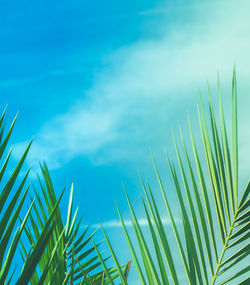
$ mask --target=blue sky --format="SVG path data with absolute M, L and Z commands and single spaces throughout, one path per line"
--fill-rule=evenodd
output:
M 149 152 L 151 148 L 168 182 L 169 177 L 163 151 L 165 145 L 172 155 L 172 130 L 177 131 L 179 121 L 186 135 L 186 111 L 190 110 L 192 122 L 196 120 L 196 105 L 199 99 L 198 90 L 206 93 L 206 80 L 210 81 L 213 92 L 218 71 L 220 72 L 226 108 L 229 115 L 230 88 L 233 63 L 236 62 L 239 88 L 240 128 L 240 151 L 242 186 L 246 181 L 249 170 L 246 159 L 249 149 L 247 141 L 250 136 L 248 127 L 249 117 L 248 109 L 250 84 L 249 77 L 250 23 L 247 12 L 250 7 L 249 1 L 98 1 L 52 1 L 1 1 L 0 18 L 1 29 L 0 34 L 0 103 L 2 110 L 7 103 L 9 119 L 20 109 L 20 113 L 13 140 L 15 147 L 15 159 L 19 157 L 29 139 L 35 135 L 35 141 L 28 158 L 27 165 L 33 164 L 32 180 L 38 168 L 38 161 L 46 161 L 51 172 L 58 194 L 65 185 L 69 188 L 74 181 L 75 189 L 75 201 L 84 217 L 86 224 L 94 224 L 103 223 L 112 237 L 113 244 L 119 244 L 121 231 L 118 225 L 114 201 L 117 200 L 123 214 L 128 218 L 128 208 L 124 200 L 124 194 L 121 186 L 123 181 L 139 214 L 142 209 L 138 198 L 141 192 L 137 171 L 139 169 L 154 186 L 155 182 Z M 121 259 L 125 259 L 126 253 L 121 251 Z

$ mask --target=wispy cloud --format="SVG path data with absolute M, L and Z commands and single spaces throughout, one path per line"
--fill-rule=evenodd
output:
M 97 223 L 90 226 L 91 228 L 95 228 L 97 229 L 101 227 L 101 225 L 105 228 L 121 228 L 122 226 L 121 222 L 118 220 L 111 220 L 99 224 Z M 143 227 L 148 227 L 148 222 L 146 218 L 139 218 L 138 221 L 139 225 Z M 163 217 L 161 220 L 163 225 L 171 225 L 170 219 L 166 217 Z M 126 227 L 132 227 L 133 225 L 131 220 L 126 219 L 125 221 L 124 219 L 124 223 Z M 177 218 L 176 217 L 175 221 L 177 224 L 181 223 L 181 219 Z M 85 225 L 81 226 L 85 228 L 88 225 Z
M 138 41 L 131 45 L 123 47 L 115 51 L 105 59 L 107 67 L 97 74 L 92 88 L 86 92 L 83 100 L 76 103 L 65 113 L 55 117 L 45 123 L 36 136 L 36 140 L 30 154 L 30 161 L 46 160 L 52 169 L 59 167 L 74 157 L 83 155 L 88 157 L 95 163 L 103 163 L 109 160 L 123 161 L 140 158 L 148 150 L 148 146 L 157 147 L 164 145 L 167 134 L 163 132 L 171 122 L 176 120 L 176 115 L 181 116 L 186 103 L 193 101 L 197 102 L 197 89 L 208 79 L 214 82 L 218 68 L 228 84 L 230 82 L 233 62 L 236 61 L 241 82 L 246 86 L 249 75 L 249 53 L 250 45 L 249 34 L 250 24 L 247 11 L 250 6 L 249 1 L 240 1 L 241 5 L 233 1 L 213 1 L 207 7 L 207 11 L 201 10 L 194 6 L 190 16 L 192 22 L 187 20 L 187 25 L 177 25 L 169 30 L 166 21 L 166 32 L 156 39 Z M 16 146 L 16 155 L 21 152 L 25 144 L 22 142 Z M 247 95 L 241 94 L 245 101 L 249 101 Z

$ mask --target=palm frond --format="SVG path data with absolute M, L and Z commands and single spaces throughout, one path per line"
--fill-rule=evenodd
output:
M 201 136 L 206 166 L 202 162 L 202 157 L 197 148 L 197 143 L 194 138 L 192 127 L 188 115 L 188 120 L 193 156 L 188 151 L 180 128 L 180 133 L 183 155 L 174 136 L 174 142 L 181 179 L 175 163 L 166 155 L 170 171 L 177 196 L 182 220 L 182 234 L 178 229 L 174 218 L 169 199 L 154 159 L 153 163 L 163 199 L 171 224 L 186 277 L 186 281 L 190 284 L 235 284 L 236 280 L 242 284 L 247 284 L 249 277 L 245 277 L 249 270 L 249 266 L 239 268 L 239 264 L 244 265 L 244 261 L 250 252 L 250 246 L 248 242 L 250 237 L 250 201 L 249 196 L 250 186 L 249 182 L 239 201 L 238 199 L 238 137 L 237 104 L 236 72 L 234 67 L 232 85 L 232 147 L 230 148 L 223 108 L 219 77 L 218 78 L 219 124 L 216 118 L 209 86 L 208 87 L 208 101 L 209 120 L 207 120 L 203 100 L 200 100 L 200 108 L 198 108 L 198 121 L 200 125 Z M 140 256 L 136 252 L 135 247 L 132 243 L 119 210 L 118 211 L 124 232 L 139 276 L 142 284 L 169 284 L 171 278 L 174 284 L 181 284 L 176 272 L 177 265 L 173 259 L 173 255 L 161 217 L 160 213 L 150 186 L 146 189 L 144 182 L 140 176 L 146 200 L 143 204 L 156 259 L 152 258 L 152 254 L 149 249 L 127 194 L 126 195 L 132 218 L 132 223 Z
M 37 177 L 42 195 L 41 196 L 34 186 L 34 190 L 37 202 L 34 203 L 33 211 L 30 215 L 30 225 L 25 227 L 26 236 L 31 246 L 36 245 L 41 235 L 48 223 L 51 215 L 53 212 L 53 217 L 51 222 L 53 226 L 52 234 L 38 263 L 38 267 L 31 278 L 31 284 L 63 284 L 79 284 L 77 283 L 87 284 L 92 279 L 92 275 L 96 277 L 97 269 L 102 263 L 95 254 L 95 246 L 90 245 L 94 233 L 87 236 L 88 227 L 81 232 L 81 222 L 82 218 L 77 218 L 78 209 L 73 213 L 73 183 L 71 188 L 68 206 L 67 219 L 64 227 L 61 211 L 59 206 L 55 207 L 60 202 L 56 197 L 53 184 L 46 163 L 41 168 L 43 179 Z M 28 258 L 28 253 L 22 250 L 23 255 Z M 102 273 L 99 272 L 99 278 Z
M 0 171 L 0 183 L 5 180 L 5 184 L 0 186 L 2 189 L 0 195 L 0 284 L 10 284 L 16 270 L 16 268 L 12 271 L 13 264 L 15 260 L 17 249 L 20 244 L 22 245 L 21 240 L 22 233 L 24 232 L 34 204 L 32 200 L 27 213 L 26 211 L 25 216 L 22 221 L 19 215 L 22 215 L 24 211 L 24 205 L 30 186 L 31 185 L 26 186 L 28 175 L 30 171 L 30 168 L 21 179 L 20 174 L 33 140 L 31 140 L 19 161 L 9 177 L 2 178 L 6 175 L 6 170 L 10 160 L 12 149 L 11 147 L 4 161 Z M 25 265 L 23 269 L 19 274 L 19 279 L 16 284 L 27 284 L 39 260 L 52 233 L 48 224 L 45 231 L 40 237 L 39 241 L 33 245 L 33 251 L 28 254 L 26 259 L 22 256 Z M 6 108 L 0 120 L 0 160 L 7 149 L 9 140 L 11 136 L 16 121 L 17 115 L 14 119 L 5 136 L 4 133 L 4 117 L 6 112 Z M 20 226 L 17 226 L 18 221 L 20 221 Z M 15 184 L 19 184 L 17 188 Z

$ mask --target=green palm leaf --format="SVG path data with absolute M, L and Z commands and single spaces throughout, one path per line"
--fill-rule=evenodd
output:
M 0 284 L 10 284 L 16 270 L 16 268 L 12 271 L 11 269 L 15 260 L 16 252 L 19 244 L 21 244 L 21 237 L 29 219 L 34 202 L 32 201 L 30 206 L 23 220 L 20 219 L 20 215 L 24 212 L 23 208 L 29 189 L 29 185 L 25 187 L 27 179 L 30 170 L 27 171 L 22 179 L 19 176 L 32 142 L 32 139 L 10 176 L 3 179 L 4 175 L 6 176 L 6 170 L 11 157 L 12 147 L 9 151 L 4 161 L 0 171 L 0 181 L 2 189 L 0 195 L 0 273 Z M 19 274 L 19 279 L 22 280 L 21 284 L 28 284 L 29 279 L 41 256 L 47 242 L 51 235 L 51 231 L 47 231 L 41 238 L 42 238 L 38 243 L 33 245 L 34 250 L 24 261 L 26 266 Z M 0 120 L 0 160 L 4 155 L 17 117 L 15 117 L 5 136 L 4 133 L 4 119 L 6 108 Z M 3 186 L 2 183 L 3 180 L 7 181 Z M 18 221 L 20 221 L 20 226 L 17 226 Z M 17 188 L 15 184 L 19 184 Z
M 39 195 L 37 190 L 34 188 L 37 202 L 34 203 L 33 211 L 30 215 L 30 221 L 29 225 L 25 227 L 27 238 L 31 246 L 36 245 L 41 235 L 48 223 L 52 212 L 54 212 L 51 220 L 53 227 L 50 237 L 38 263 L 38 267 L 33 274 L 31 278 L 31 284 L 79 284 L 77 283 L 87 284 L 93 279 L 98 279 L 102 274 L 102 272 L 97 273 L 97 269 L 102 263 L 95 253 L 95 246 L 90 246 L 92 238 L 94 234 L 87 236 L 88 227 L 81 232 L 81 218 L 77 220 L 77 215 L 78 209 L 73 213 L 73 185 L 72 185 L 69 198 L 67 218 L 65 226 L 63 224 L 61 211 L 59 206 L 55 208 L 59 201 L 56 197 L 53 185 L 46 163 L 41 168 L 43 179 L 38 178 L 40 188 L 42 195 Z M 29 253 L 22 249 L 22 254 L 28 259 Z
M 236 280 L 240 284 L 248 284 L 249 266 L 241 267 L 250 252 L 250 246 L 248 242 L 250 237 L 250 201 L 249 196 L 250 182 L 243 192 L 240 200 L 238 200 L 239 191 L 238 186 L 238 137 L 237 104 L 236 71 L 234 67 L 232 85 L 232 148 L 230 148 L 223 108 L 219 79 L 218 80 L 219 124 L 216 117 L 208 85 L 208 101 L 209 119 L 207 121 L 205 109 L 201 100 L 201 105 L 198 111 L 198 119 L 200 126 L 202 143 L 206 166 L 201 163 L 202 158 L 197 148 L 197 142 L 195 141 L 189 117 L 188 118 L 194 164 L 192 164 L 192 158 L 186 147 L 186 142 L 180 131 L 184 155 L 183 159 L 175 137 L 174 142 L 181 178 L 174 163 L 166 156 L 175 188 L 181 212 L 183 235 L 178 229 L 170 206 L 170 202 L 154 159 L 153 163 L 163 199 L 171 224 L 176 239 L 176 243 L 186 276 L 186 281 L 190 284 L 235 284 Z M 149 186 L 149 196 L 141 177 L 143 188 L 149 210 L 143 200 L 143 204 L 148 224 L 148 228 L 154 248 L 156 258 L 153 260 L 131 204 L 126 194 L 132 218 L 132 222 L 140 255 L 137 254 L 132 243 L 119 210 L 119 214 L 126 238 L 142 284 L 169 284 L 170 276 L 174 285 L 179 283 L 175 271 L 177 265 L 172 257 L 173 253 L 171 249 L 155 199 Z M 220 233 L 221 241 L 218 237 L 216 232 Z M 165 271 L 167 266 L 170 271 Z

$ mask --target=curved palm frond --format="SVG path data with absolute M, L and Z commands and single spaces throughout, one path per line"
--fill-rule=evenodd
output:
M 234 68 L 232 86 L 232 146 L 230 150 L 222 102 L 219 79 L 218 81 L 219 115 L 219 126 L 216 119 L 208 85 L 209 111 L 209 120 L 206 119 L 204 107 L 201 99 L 201 108 L 198 112 L 203 148 L 206 163 L 206 167 L 203 165 L 201 155 L 199 154 L 189 118 L 188 118 L 193 157 L 188 151 L 180 129 L 181 142 L 184 156 L 182 156 L 178 145 L 174 136 L 174 142 L 180 174 L 180 178 L 175 163 L 166 155 L 167 160 L 175 188 L 181 213 L 182 232 L 177 226 L 173 213 L 171 204 L 153 157 L 153 163 L 159 184 L 163 200 L 171 223 L 177 246 L 188 284 L 225 284 L 243 280 L 241 284 L 245 284 L 249 278 L 244 277 L 249 272 L 250 267 L 242 262 L 250 253 L 249 239 L 250 235 L 250 216 L 249 212 L 250 202 L 249 195 L 250 185 L 249 183 L 239 200 L 238 186 L 238 135 L 236 74 Z M 142 185 L 145 196 L 143 203 L 154 249 L 154 253 L 149 249 L 145 237 L 129 199 L 126 194 L 132 218 L 132 223 L 140 254 L 139 258 L 130 237 L 118 208 L 118 211 L 122 225 L 140 280 L 142 284 L 183 284 L 176 271 L 175 251 L 173 251 L 153 194 L 149 185 L 146 186 L 141 178 Z
M 100 284 L 103 275 L 103 271 L 97 271 L 102 262 L 106 262 L 107 258 L 101 261 L 95 253 L 100 243 L 93 246 L 91 241 L 95 233 L 88 235 L 88 227 L 82 231 L 81 226 L 81 222 L 82 218 L 77 219 L 78 208 L 73 213 L 73 185 L 72 185 L 69 199 L 66 226 L 63 223 L 62 214 L 59 207 L 56 208 L 52 221 L 53 228 L 52 235 L 38 263 L 39 269 L 36 270 L 31 279 L 31 284 L 85 284 Z M 49 218 L 55 206 L 58 202 L 47 166 L 44 164 L 41 168 L 43 180 L 38 177 L 41 192 L 42 196 L 34 189 L 37 202 L 34 203 L 33 207 L 34 211 L 30 215 L 30 225 L 26 225 L 25 230 L 28 240 L 31 246 L 35 245 Z M 24 244 L 22 244 L 23 259 L 25 260 L 29 255 L 25 248 Z
M 16 269 L 14 268 L 16 253 L 23 232 L 33 206 L 33 201 L 18 227 L 19 214 L 23 214 L 23 207 L 29 188 L 26 184 L 27 178 L 30 170 L 27 171 L 22 179 L 20 177 L 20 172 L 24 163 L 32 142 L 31 140 L 19 161 L 9 177 L 7 177 L 6 169 L 9 164 L 12 151 L 11 147 L 1 167 L 0 174 L 0 183 L 1 187 L 0 200 L 0 284 L 10 284 L 14 275 Z M 30 256 L 26 260 L 26 267 L 19 274 L 20 279 L 27 280 L 32 275 L 38 259 L 40 258 L 51 233 L 48 226 L 37 242 L 34 246 L 34 250 Z M 9 140 L 11 136 L 16 120 L 16 116 L 6 134 L 4 136 L 4 120 L 6 109 L 5 109 L 0 120 L 0 160 L 7 149 Z

